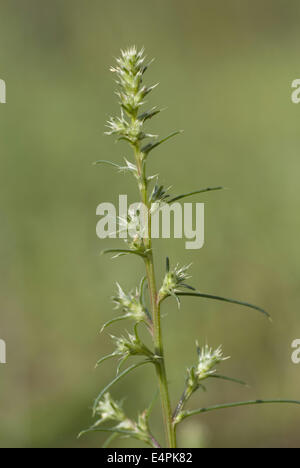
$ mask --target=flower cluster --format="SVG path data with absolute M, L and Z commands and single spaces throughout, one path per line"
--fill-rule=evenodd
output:
M 223 361 L 229 359 L 229 357 L 223 357 L 222 347 L 220 346 L 215 350 L 206 345 L 201 349 L 196 341 L 197 350 L 198 354 L 198 361 L 197 365 L 192 367 L 188 369 L 188 374 L 186 386 L 186 392 L 189 397 L 194 391 L 198 389 L 202 381 L 206 379 L 212 375 L 216 373 L 216 366 Z
M 125 314 L 125 317 L 133 319 L 136 322 L 147 321 L 149 317 L 148 316 L 146 308 L 143 303 L 140 292 L 137 288 L 135 292 L 130 292 L 126 294 L 117 282 L 117 293 L 112 299 L 116 306 L 116 309 L 121 308 Z
M 121 113 L 121 117 L 111 117 L 107 124 L 109 129 L 106 133 L 109 135 L 116 134 L 120 139 L 124 139 L 133 145 L 147 137 L 155 137 L 143 131 L 143 125 L 146 120 L 159 112 L 156 108 L 138 116 L 139 109 L 144 103 L 144 99 L 157 85 L 147 87 L 143 85 L 143 75 L 148 67 L 145 63 L 144 49 L 138 51 L 136 47 L 132 47 L 124 51 L 121 51 L 121 57 L 117 59 L 117 65 L 110 70 L 117 75 L 116 81 L 119 86 L 117 93 L 120 101 Z M 129 119 L 125 117 L 124 110 L 127 115 Z
M 116 337 L 112 335 L 111 336 L 115 343 L 116 347 L 114 354 L 126 358 L 130 356 L 143 355 L 148 356 L 151 360 L 153 357 L 153 353 L 142 343 L 137 334 L 133 335 L 128 332 L 128 337 Z
M 175 296 L 178 301 L 176 293 L 180 292 L 183 288 L 195 289 L 185 283 L 191 276 L 187 274 L 188 269 L 190 268 L 191 264 L 181 267 L 177 264 L 174 269 L 170 270 L 169 265 L 169 261 L 167 258 L 167 271 L 164 278 L 162 286 L 159 292 L 159 302 L 169 296 Z
M 98 403 L 95 409 L 95 413 L 99 418 L 93 427 L 95 429 L 103 423 L 109 421 L 117 423 L 111 430 L 125 435 L 135 438 L 142 441 L 151 446 L 154 446 L 153 442 L 154 440 L 150 432 L 148 421 L 149 411 L 145 410 L 143 413 L 139 414 L 136 422 L 127 417 L 122 408 L 122 402 L 115 402 L 108 391 Z
M 198 361 L 197 365 L 187 369 L 187 374 L 185 390 L 176 409 L 174 419 L 174 423 L 177 424 L 182 420 L 184 414 L 183 409 L 185 405 L 195 391 L 197 391 L 201 386 L 205 391 L 205 388 L 202 383 L 206 379 L 216 374 L 216 366 L 223 361 L 229 359 L 229 357 L 224 357 L 221 346 L 214 350 L 207 345 L 206 345 L 201 349 L 198 344 L 198 342 L 196 342 L 198 357 Z
M 196 370 L 196 374 L 199 381 L 204 379 L 215 373 L 216 371 L 215 367 L 220 363 L 226 360 L 230 357 L 223 357 L 222 346 L 219 346 L 215 351 L 206 344 L 201 350 L 197 341 L 198 360 L 198 364 Z
M 119 423 L 122 423 L 126 418 L 122 408 L 122 403 L 114 401 L 109 393 L 105 393 L 102 400 L 99 401 L 95 409 L 95 414 L 100 417 L 98 421 L 94 425 L 99 425 L 104 422 L 111 421 Z

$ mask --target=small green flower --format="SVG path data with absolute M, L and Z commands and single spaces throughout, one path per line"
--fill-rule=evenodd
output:
M 186 400 L 190 397 L 192 393 L 198 389 L 202 381 L 206 379 L 212 375 L 216 373 L 216 366 L 223 361 L 229 359 L 229 357 L 223 357 L 222 347 L 220 346 L 215 350 L 206 345 L 201 349 L 197 341 L 196 344 L 198 355 L 198 364 L 188 369 L 187 373 L 188 372 L 186 384 Z
M 119 338 L 112 335 L 111 336 L 115 343 L 116 347 L 114 354 L 117 355 L 122 356 L 123 358 L 131 356 L 140 355 L 145 355 L 150 358 L 153 358 L 153 354 L 141 341 L 137 335 L 132 335 L 128 332 L 128 337 L 121 337 Z
M 144 139 L 146 136 L 142 130 L 143 126 L 143 122 L 138 120 L 132 122 L 128 122 L 125 118 L 123 112 L 120 117 L 111 117 L 109 121 L 107 122 L 107 126 L 109 130 L 104 134 L 109 135 L 113 135 L 115 134 L 122 138 L 127 140 L 133 144 L 140 140 Z
M 113 400 L 110 393 L 105 393 L 102 400 L 98 403 L 94 413 L 101 417 L 96 423 L 97 426 L 107 421 L 112 421 L 120 423 L 124 421 L 126 418 L 122 408 L 122 404 Z
M 143 85 L 143 76 L 148 66 L 145 63 L 144 49 L 138 51 L 136 47 L 132 47 L 124 51 L 121 51 L 121 57 L 116 60 L 118 64 L 110 70 L 116 75 L 117 79 L 116 81 L 119 87 L 117 94 L 121 108 L 121 117 L 111 117 L 107 124 L 109 129 L 106 134 L 111 135 L 115 134 L 121 139 L 123 139 L 134 145 L 145 138 L 153 138 L 157 136 L 142 131 L 145 121 L 157 114 L 159 110 L 154 108 L 150 111 L 138 116 L 139 109 L 145 103 L 144 98 L 158 85 L 150 86 Z M 125 118 L 124 111 L 127 115 L 130 119 Z
M 139 414 L 136 422 L 129 419 L 125 420 L 118 425 L 118 428 L 128 431 L 132 437 L 144 442 L 149 445 L 153 447 L 152 438 L 153 440 L 150 430 L 148 420 L 148 411 L 146 410 Z
M 178 263 L 175 268 L 171 270 L 169 268 L 169 261 L 167 258 L 167 272 L 164 278 L 162 286 L 159 292 L 159 302 L 160 302 L 167 297 L 171 296 L 175 297 L 177 301 L 179 306 L 180 306 L 179 298 L 175 294 L 179 292 L 184 288 L 195 289 L 185 283 L 191 276 L 187 274 L 188 269 L 190 268 L 191 264 L 181 267 L 180 268 Z
M 221 362 L 229 359 L 229 357 L 223 357 L 222 346 L 219 346 L 215 351 L 206 344 L 201 350 L 197 341 L 196 343 L 199 360 L 196 369 L 196 375 L 199 381 L 203 380 L 216 372 L 215 367 Z
M 117 423 L 112 429 L 119 431 L 124 431 L 125 436 L 130 436 L 142 441 L 151 446 L 153 446 L 153 438 L 150 431 L 148 422 L 149 412 L 147 409 L 142 413 L 138 415 L 138 420 L 136 422 L 128 418 L 124 412 L 122 406 L 122 402 L 115 402 L 108 391 L 99 402 L 95 410 L 95 414 L 101 418 L 93 425 L 91 429 L 95 429 L 104 422 L 111 421 Z
M 134 293 L 130 292 L 126 294 L 117 282 L 117 288 L 118 290 L 116 295 L 112 299 L 116 306 L 116 309 L 121 308 L 125 312 L 125 316 L 132 319 L 137 322 L 146 321 L 148 320 L 147 310 L 143 304 L 138 288 Z

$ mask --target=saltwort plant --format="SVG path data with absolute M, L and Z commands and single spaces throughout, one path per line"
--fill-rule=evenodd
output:
M 242 384 L 244 382 L 221 375 L 218 370 L 219 365 L 228 358 L 223 356 L 222 347 L 214 350 L 207 345 L 201 348 L 196 341 L 198 357 L 196 364 L 187 369 L 184 391 L 174 411 L 172 411 L 165 362 L 163 341 L 161 327 L 161 305 L 169 297 L 175 298 L 180 307 L 180 298 L 190 296 L 228 302 L 254 309 L 269 317 L 268 313 L 261 308 L 248 303 L 196 291 L 187 282 L 190 277 L 188 271 L 190 265 L 181 267 L 177 265 L 171 269 L 169 259 L 166 260 L 166 272 L 159 289 L 157 285 L 154 264 L 154 255 L 151 234 L 151 216 L 155 205 L 179 201 L 190 196 L 223 188 L 217 187 L 196 190 L 173 197 L 168 194 L 166 189 L 158 183 L 157 176 L 149 176 L 146 171 L 148 158 L 153 150 L 171 138 L 182 132 L 176 131 L 161 139 L 145 130 L 148 121 L 160 113 L 158 106 L 141 112 L 146 97 L 156 86 L 148 86 L 143 84 L 144 75 L 148 67 L 143 50 L 138 51 L 135 46 L 121 52 L 121 57 L 117 59 L 116 66 L 111 68 L 118 85 L 117 93 L 121 109 L 120 116 L 109 118 L 107 135 L 115 135 L 118 140 L 125 140 L 133 150 L 134 163 L 125 159 L 125 167 L 109 161 L 100 160 L 94 164 L 108 164 L 116 168 L 121 172 L 132 174 L 137 182 L 141 201 L 146 208 L 147 224 L 147 231 L 137 229 L 136 234 L 128 243 L 127 248 L 107 250 L 103 253 L 113 253 L 115 257 L 133 254 L 142 259 L 145 266 L 146 274 L 135 291 L 125 293 L 119 283 L 113 299 L 117 309 L 121 309 L 121 314 L 104 324 L 103 329 L 117 321 L 129 319 L 134 323 L 134 334 L 128 334 L 119 338 L 111 336 L 116 349 L 98 361 L 97 366 L 108 359 L 118 357 L 117 375 L 100 393 L 94 402 L 93 414 L 98 420 L 85 432 L 100 431 L 111 433 L 108 443 L 117 435 L 132 437 L 141 441 L 152 447 L 166 446 L 172 448 L 176 448 L 176 427 L 186 418 L 203 413 L 225 408 L 266 403 L 291 403 L 300 404 L 298 401 L 284 400 L 257 400 L 225 404 L 192 410 L 185 410 L 186 403 L 198 389 L 205 389 L 204 384 L 208 379 L 223 379 Z M 137 421 L 133 421 L 126 416 L 121 403 L 114 401 L 108 390 L 130 372 L 148 363 L 154 366 L 157 375 L 162 411 L 162 419 L 165 431 L 165 442 L 161 446 L 150 432 L 149 419 L 152 405 L 137 416 Z M 152 351 L 142 341 L 139 335 L 138 328 L 141 324 L 145 325 L 150 334 L 153 344 Z M 132 222 L 136 227 L 140 221 L 129 215 L 127 219 L 121 220 L 121 229 L 126 230 Z M 143 359 L 121 371 L 121 366 L 132 356 L 139 356 Z M 146 290 L 148 291 L 151 307 L 149 312 L 146 305 Z M 115 423 L 111 426 L 102 426 L 108 422 Z

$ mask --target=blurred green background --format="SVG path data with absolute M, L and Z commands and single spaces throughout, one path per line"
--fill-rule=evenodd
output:
M 90 407 L 95 396 L 114 374 L 111 361 L 96 371 L 92 368 L 99 357 L 112 350 L 108 334 L 98 335 L 101 324 L 113 315 L 110 298 L 115 280 L 132 289 L 143 274 L 142 261 L 124 258 L 114 261 L 98 256 L 103 247 L 119 245 L 119 241 L 101 241 L 95 236 L 96 206 L 103 201 L 117 202 L 117 195 L 127 193 L 132 201 L 137 201 L 136 184 L 128 177 L 120 175 L 108 168 L 95 168 L 90 163 L 101 158 L 120 161 L 122 156 L 130 156 L 127 146 L 102 135 L 106 118 L 119 111 L 109 68 L 120 49 L 132 44 L 146 47 L 149 57 L 157 57 L 147 76 L 147 83 L 161 82 L 150 98 L 151 104 L 169 108 L 148 127 L 164 135 L 175 129 L 184 129 L 186 133 L 151 154 L 150 171 L 160 173 L 161 181 L 178 193 L 209 185 L 225 185 L 228 190 L 196 198 L 206 203 L 206 245 L 201 251 L 185 251 L 184 240 L 155 242 L 158 273 L 162 275 L 166 253 L 173 262 L 193 263 L 193 284 L 203 291 L 242 299 L 264 306 L 273 316 L 272 324 L 253 311 L 210 301 L 186 300 L 179 312 L 171 300 L 166 307 L 163 325 L 169 377 L 174 405 L 183 389 L 185 368 L 195 362 L 195 339 L 215 347 L 222 343 L 226 354 L 233 357 L 222 366 L 222 372 L 249 382 L 250 388 L 241 388 L 229 383 L 211 382 L 206 394 L 199 392 L 192 401 L 192 407 L 255 398 L 299 398 L 300 367 L 291 363 L 291 341 L 300 337 L 299 236 L 300 107 L 291 103 L 291 81 L 300 77 L 299 40 L 300 2 L 295 0 L 231 0 L 148 1 L 2 0 L 0 22 L 0 76 L 7 84 L 7 105 L 0 105 L 0 278 L 0 338 L 6 339 L 8 364 L 0 366 L 0 447 L 100 447 L 104 438 L 96 433 L 76 441 L 76 434 L 91 423 Z M 289 405 L 228 410 L 195 418 L 183 424 L 179 433 L 181 446 L 230 447 L 300 447 L 299 434 L 300 410 Z M 115 399 L 127 395 L 125 408 L 133 417 L 148 404 L 156 388 L 153 370 L 144 368 L 126 378 L 112 390 Z M 153 432 L 162 436 L 158 404 L 152 419 Z M 117 446 L 136 446 L 136 442 L 119 440 Z M 116 334 L 123 326 L 110 329 Z

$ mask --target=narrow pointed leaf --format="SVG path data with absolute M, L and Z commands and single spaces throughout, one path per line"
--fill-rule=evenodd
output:
M 126 249 L 106 249 L 101 252 L 101 255 L 110 254 L 110 253 L 117 254 L 122 254 L 126 255 L 128 254 L 132 254 L 140 256 L 144 258 L 146 257 L 146 255 L 140 252 L 132 250 Z
M 139 294 L 142 301 L 143 301 L 144 297 L 144 288 L 147 280 L 147 276 L 144 276 L 141 280 L 139 288 Z
M 248 401 L 240 402 L 228 403 L 230 404 L 217 405 L 190 411 L 186 411 L 182 412 L 182 419 L 192 416 L 213 411 L 215 410 L 246 406 L 265 404 L 291 404 L 300 405 L 300 401 L 294 400 L 252 400 Z
M 109 165 L 115 167 L 119 169 L 121 169 L 121 167 L 117 164 L 110 161 L 104 160 L 98 160 L 93 163 L 93 165 L 102 165 L 100 164 Z
M 133 365 L 126 369 L 115 377 L 100 393 L 96 399 L 93 406 L 93 412 L 95 415 L 95 411 L 99 402 L 105 393 L 116 383 L 122 378 L 124 377 L 133 370 L 147 363 L 153 362 L 149 360 L 145 360 L 143 361 Z
M 166 137 L 154 143 L 150 143 L 145 146 L 141 149 L 141 152 L 147 155 L 149 154 L 149 152 L 156 148 L 173 137 L 177 135 L 182 133 L 182 131 L 177 131 L 172 133 Z
M 102 363 L 111 358 L 117 356 L 113 353 L 109 355 L 103 357 L 97 362 L 95 367 L 98 368 L 101 364 Z
M 114 440 L 118 437 L 118 434 L 115 432 L 111 434 L 106 440 L 102 446 L 102 448 L 108 448 L 110 444 Z
M 122 365 L 126 362 L 129 357 L 129 355 L 127 355 L 123 357 L 120 361 L 117 367 L 116 375 L 119 375 Z
M 180 200 L 184 198 L 189 197 L 194 195 L 208 192 L 212 191 L 216 191 L 224 189 L 224 187 L 219 186 L 221 187 L 210 187 L 203 189 L 198 190 L 191 192 L 185 194 L 179 195 L 167 201 L 169 204 Z
M 113 323 L 123 320 L 124 320 L 128 317 L 125 315 L 121 316 L 120 316 L 112 319 L 106 322 L 102 327 L 100 331 L 101 334 L 107 327 Z
M 161 112 L 161 109 L 159 109 L 156 107 L 151 110 L 143 113 L 144 114 L 139 115 L 138 118 L 141 121 L 145 121 L 152 118 Z
M 223 380 L 235 383 L 248 387 L 248 384 L 245 382 L 241 380 L 217 374 L 213 374 L 209 376 L 211 377 L 209 378 L 214 378 Z
M 146 410 L 146 419 L 148 423 L 151 414 L 153 410 L 155 404 L 159 395 L 159 390 L 156 390 L 156 391 L 153 398 L 148 407 Z
M 216 300 L 225 302 L 239 305 L 243 306 L 259 311 L 270 319 L 270 314 L 263 309 L 255 305 L 245 302 L 236 300 L 213 295 L 196 292 L 177 292 L 179 293 L 175 293 L 179 296 L 184 296 L 199 297 L 203 298 Z
M 109 432 L 119 434 L 128 435 L 133 436 L 133 433 L 129 431 L 119 429 L 115 428 L 105 428 L 97 426 L 93 426 L 79 433 L 78 438 L 79 438 L 83 435 L 90 432 Z
M 187 284 L 183 283 L 181 283 L 181 286 L 193 291 L 195 291 L 197 290 L 193 287 Z

